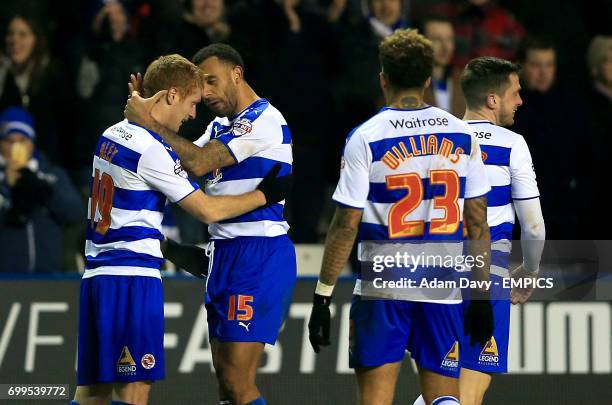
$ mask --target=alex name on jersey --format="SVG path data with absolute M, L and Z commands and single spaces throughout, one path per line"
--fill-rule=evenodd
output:
M 236 195 L 254 190 L 261 180 L 276 163 L 282 164 L 279 176 L 291 173 L 292 163 L 292 153 L 291 134 L 288 126 L 281 113 L 265 99 L 259 99 L 234 117 L 217 117 L 208 126 L 204 135 L 194 142 L 197 146 L 202 146 L 213 139 L 223 143 L 234 157 L 237 164 L 214 171 L 206 176 L 206 193 L 210 195 Z M 283 216 L 284 201 L 257 209 L 240 216 L 209 225 L 209 232 L 212 239 L 229 239 L 242 236 L 260 236 L 271 237 L 286 234 L 289 227 Z
M 199 188 L 197 184 L 190 180 L 180 164 L 180 160 L 172 150 L 157 134 L 125 120 L 107 128 L 99 139 L 93 161 L 91 192 L 88 207 L 88 220 L 86 234 L 86 262 L 84 278 L 100 275 L 138 275 L 160 277 L 159 270 L 163 262 L 159 241 L 164 240 L 161 231 L 164 207 L 167 198 L 172 202 L 178 202 Z

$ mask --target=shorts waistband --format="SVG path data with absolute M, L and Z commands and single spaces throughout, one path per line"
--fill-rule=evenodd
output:
M 282 235 L 274 236 L 270 237 L 262 236 L 242 236 L 234 238 L 228 239 L 210 239 L 209 243 L 213 241 L 215 246 L 220 246 L 227 245 L 235 243 L 254 243 L 268 240 L 269 241 L 280 241 L 284 240 L 291 241 L 287 233 Z

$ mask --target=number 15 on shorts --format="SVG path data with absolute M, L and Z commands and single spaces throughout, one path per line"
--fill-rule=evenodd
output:
M 253 296 L 247 295 L 233 295 L 229 297 L 228 320 L 233 321 L 231 320 L 246 321 L 251 320 L 253 316 L 253 307 L 248 304 L 253 302 Z

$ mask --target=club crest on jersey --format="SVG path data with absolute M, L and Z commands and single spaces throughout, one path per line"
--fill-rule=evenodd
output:
M 441 364 L 441 368 L 448 369 L 457 369 L 459 362 L 459 345 L 457 341 L 455 341 L 452 346 L 443 359 Z
M 232 133 L 236 136 L 242 136 L 247 134 L 251 132 L 252 130 L 252 124 L 249 120 L 244 118 L 240 118 L 233 123 L 232 129 Z
M 495 365 L 495 366 L 499 365 L 499 354 L 497 344 L 495 338 L 491 336 L 491 338 L 485 345 L 479 356 L 479 363 L 483 365 Z
M 116 365 L 118 374 L 127 375 L 136 375 L 136 364 L 127 346 L 124 346 L 122 350 L 119 358 Z
M 182 167 L 180 159 L 177 158 L 175 161 L 174 172 L 177 175 L 183 178 L 187 178 L 189 176 L 188 175 Z
M 151 369 L 155 366 L 156 362 L 155 357 L 151 354 L 145 354 L 141 359 L 141 364 L 143 368 L 147 369 Z
M 488 157 L 487 153 L 483 151 L 481 151 L 481 155 L 483 163 L 484 161 L 485 163 Z

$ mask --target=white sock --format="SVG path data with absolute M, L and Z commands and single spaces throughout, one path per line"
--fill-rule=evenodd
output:
M 427 405 L 422 395 L 421 395 L 414 401 L 413 405 Z
M 456 398 L 452 396 L 444 396 L 436 398 L 432 401 L 431 405 L 455 405 L 460 404 L 459 400 Z

